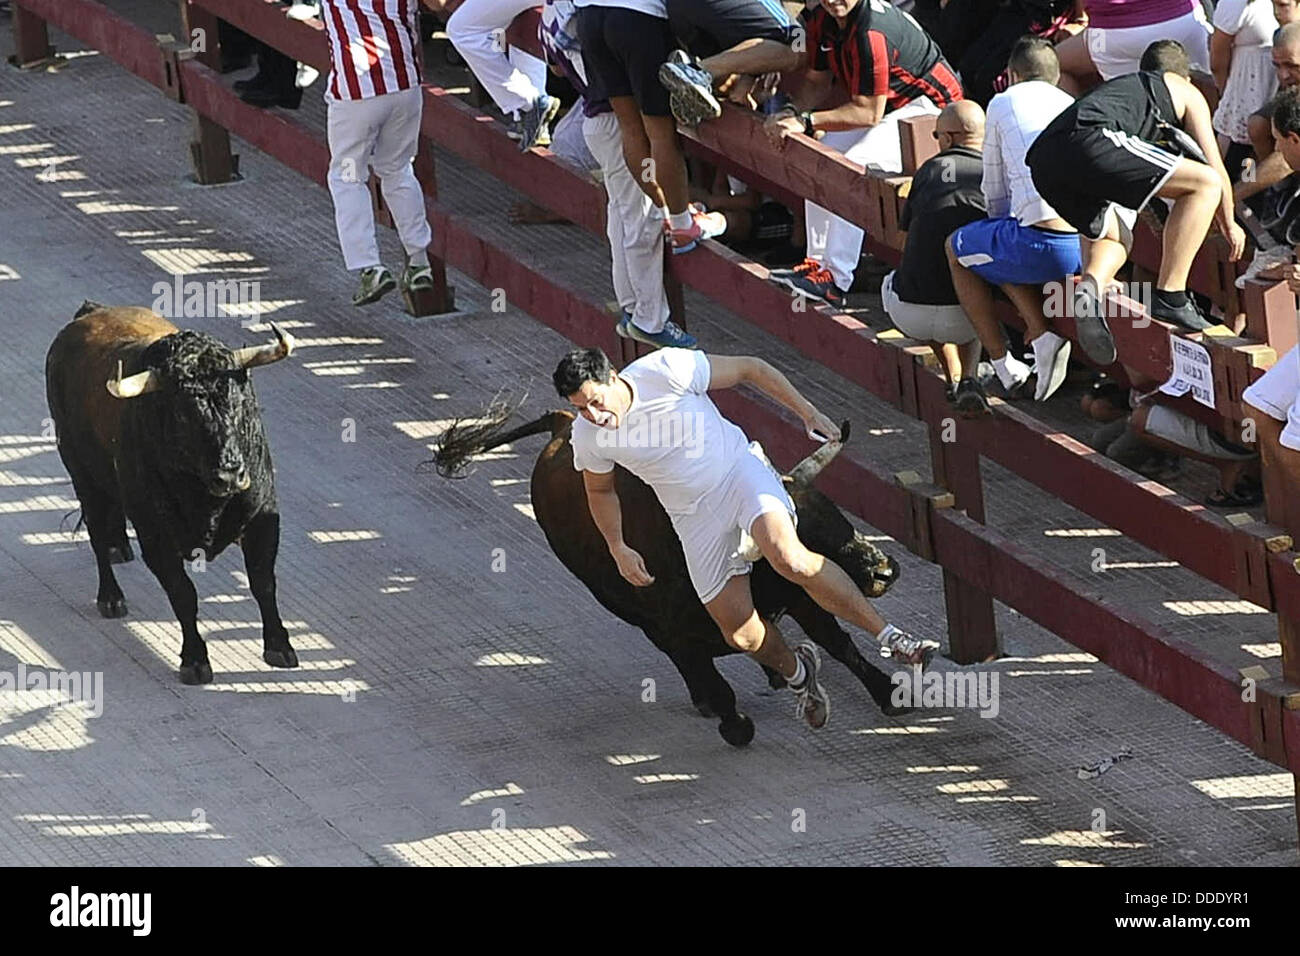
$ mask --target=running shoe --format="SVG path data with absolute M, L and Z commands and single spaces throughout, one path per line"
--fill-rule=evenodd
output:
M 688 207 L 692 223 L 687 229 L 673 229 L 670 224 L 666 226 L 674 254 L 682 254 L 693 250 L 700 241 L 717 237 L 725 233 L 727 226 L 725 216 L 717 212 L 701 212 L 698 208 Z
M 1212 327 L 1215 323 L 1208 320 L 1202 315 L 1194 300 L 1188 295 L 1183 305 L 1177 307 L 1164 304 L 1157 293 L 1152 303 L 1150 315 L 1154 318 L 1173 323 L 1191 331 L 1200 331 Z
M 1034 353 L 1037 382 L 1034 398 L 1038 401 L 1046 401 L 1064 382 L 1068 372 L 1068 364 L 1071 348 L 1070 341 L 1049 330 L 1041 334 L 1030 343 Z
M 1087 356 L 1100 366 L 1109 366 L 1115 362 L 1117 355 L 1113 337 L 1105 320 L 1103 303 L 1090 281 L 1081 281 L 1075 286 L 1074 299 L 1074 315 L 1079 344 Z
M 362 270 L 358 288 L 352 298 L 352 305 L 357 306 L 362 306 L 374 303 L 396 287 L 396 281 L 390 272 L 382 264 Z
M 891 657 L 910 666 L 920 666 L 923 670 L 928 667 L 934 654 L 941 647 L 937 641 L 926 639 L 918 639 L 891 625 L 887 625 L 878 637 L 883 649 L 888 651 Z
M 626 327 L 627 331 L 627 336 L 639 342 L 659 348 L 667 347 L 693 349 L 699 348 L 696 338 L 688 333 L 670 319 L 666 321 L 664 329 L 656 333 L 649 333 L 641 329 L 629 320 Z
M 835 306 L 843 306 L 846 293 L 837 286 L 831 272 L 819 264 L 817 268 L 791 279 L 788 284 L 795 294 L 802 295 Z
M 699 65 L 699 61 L 680 50 L 674 50 L 667 61 L 661 65 L 658 72 L 659 80 L 670 93 L 670 102 L 675 118 L 685 126 L 695 126 L 704 121 L 721 116 L 721 107 L 713 93 L 713 80 L 711 75 Z
M 774 269 L 769 271 L 768 279 L 790 287 L 794 279 L 805 275 L 822 267 L 820 260 L 809 257 L 791 268 Z
M 793 649 L 793 653 L 804 663 L 805 679 L 801 685 L 788 684 L 789 688 L 795 692 L 797 700 L 796 716 L 802 718 L 812 729 L 819 729 L 825 726 L 829 719 L 830 709 L 829 697 L 818 681 L 818 675 L 821 665 L 819 653 L 815 645 L 809 642 L 802 642 Z
M 963 378 L 957 385 L 953 398 L 954 407 L 965 417 L 970 418 L 991 414 L 991 409 L 982 385 L 975 378 Z
M 434 287 L 434 282 L 431 268 L 428 264 L 420 265 L 413 263 L 407 266 L 400 281 L 400 287 L 404 293 L 411 293 L 430 290 Z
M 536 146 L 550 146 L 551 138 L 549 125 L 555 118 L 561 105 L 559 99 L 542 92 L 531 106 L 520 113 L 519 123 L 520 137 L 519 144 L 521 152 L 525 152 Z

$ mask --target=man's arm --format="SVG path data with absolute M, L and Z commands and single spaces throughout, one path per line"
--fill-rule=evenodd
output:
M 592 517 L 623 577 L 635 586 L 643 587 L 653 583 L 655 579 L 648 573 L 641 555 L 627 545 L 623 537 L 621 505 L 615 486 L 615 471 L 600 473 L 583 470 L 582 474 L 587 500 Z
M 814 128 L 827 131 L 867 128 L 874 126 L 880 122 L 886 112 L 886 95 L 863 95 L 859 94 L 853 96 L 849 101 L 834 109 L 814 112 L 812 116 Z
M 1245 173 L 1234 189 L 1234 197 L 1239 201 L 1254 195 L 1285 179 L 1292 171 L 1280 151 L 1275 149 L 1272 153 L 1254 165 L 1253 174 L 1248 181 Z
M 1171 92 L 1181 99 L 1183 106 L 1182 127 L 1198 144 L 1221 181 L 1221 193 L 1215 219 L 1232 248 L 1231 260 L 1236 261 L 1243 254 L 1245 243 L 1244 231 L 1235 221 L 1233 188 L 1221 158 L 1209 108 L 1204 96 L 1189 82 L 1174 74 L 1165 73 L 1166 80 L 1178 80 L 1173 84 L 1168 84 Z
M 823 414 L 794 387 L 783 373 L 762 359 L 750 356 L 729 356 L 708 354 L 707 358 L 710 366 L 709 390 L 733 387 L 742 384 L 748 384 L 772 398 L 800 418 L 809 432 L 816 431 L 833 441 L 840 440 L 840 431 L 837 425 Z

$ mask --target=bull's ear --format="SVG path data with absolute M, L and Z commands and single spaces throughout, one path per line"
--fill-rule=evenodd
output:
M 119 399 L 130 399 L 149 392 L 156 391 L 160 388 L 161 383 L 156 373 L 151 369 L 123 378 L 123 363 L 119 359 L 116 377 L 106 383 L 107 389 L 112 396 Z

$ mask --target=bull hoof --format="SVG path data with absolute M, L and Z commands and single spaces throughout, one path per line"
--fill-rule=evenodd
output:
M 188 685 L 210 684 L 213 680 L 213 673 L 209 662 L 205 661 L 195 664 L 182 664 L 179 670 L 179 676 L 182 683 Z
M 130 562 L 134 560 L 134 554 L 129 542 L 123 542 L 119 545 L 113 545 L 108 548 L 108 556 L 111 563 L 116 564 L 120 564 Z
M 732 718 L 722 720 L 719 725 L 719 733 L 728 744 L 734 747 L 744 747 L 751 742 L 755 734 L 755 726 L 752 720 L 746 715 L 738 713 Z
M 280 648 L 264 648 L 263 657 L 264 662 L 273 667 L 280 668 L 296 668 L 299 664 L 296 653 L 292 647 Z
M 106 618 L 119 618 L 127 616 L 128 610 L 124 597 L 120 597 L 105 599 L 97 599 L 97 607 L 100 614 Z

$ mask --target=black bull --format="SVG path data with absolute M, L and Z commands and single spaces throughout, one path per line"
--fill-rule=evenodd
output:
M 185 570 L 185 561 L 202 555 L 209 561 L 237 540 L 243 549 L 250 588 L 261 612 L 265 662 L 275 667 L 296 667 L 298 662 L 277 608 L 275 573 L 280 524 L 271 459 L 249 370 L 285 358 L 293 348 L 292 338 L 275 328 L 277 343 L 232 350 L 207 334 L 181 330 L 146 308 L 108 308 L 87 302 L 56 336 L 46 356 L 46 390 L 61 457 L 71 477 L 98 566 L 97 608 L 104 617 L 123 617 L 128 610 L 111 565 L 133 559 L 124 521 L 132 521 L 144 560 L 166 592 L 183 634 L 179 678 L 188 685 L 213 681 L 206 645 L 197 629 L 197 594 Z
M 734 691 L 714 666 L 714 658 L 738 651 L 728 645 L 691 586 L 680 542 L 662 506 L 650 488 L 620 466 L 615 474 L 626 542 L 642 555 L 655 583 L 640 589 L 623 579 L 590 513 L 580 472 L 574 470 L 570 437 L 573 414 L 556 410 L 508 432 L 501 428 L 508 413 L 492 416 L 482 424 L 453 424 L 440 440 L 434 461 L 443 477 L 458 477 L 471 456 L 531 435 L 549 433 L 552 438 L 540 454 L 531 475 L 531 498 L 535 516 L 556 556 L 588 588 L 599 603 L 622 620 L 642 630 L 656 647 L 668 655 L 686 682 L 693 703 L 704 716 L 720 718 L 719 731 L 728 743 L 740 747 L 753 740 L 754 722 L 737 709 Z M 887 675 L 860 654 L 846 631 L 799 586 L 779 576 L 764 559 L 752 566 L 751 589 L 756 609 L 765 620 L 774 621 L 787 613 L 809 637 L 857 677 L 884 713 L 899 713 L 890 701 L 893 685 Z M 855 531 L 836 505 L 810 485 L 819 465 L 785 481 L 798 513 L 797 533 L 806 546 L 837 561 L 869 597 L 879 597 L 898 576 L 897 564 Z M 784 678 L 765 668 L 771 687 L 784 688 Z

